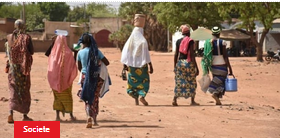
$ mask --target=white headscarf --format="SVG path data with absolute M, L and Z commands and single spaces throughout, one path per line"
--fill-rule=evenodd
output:
M 149 53 L 148 46 L 147 42 L 143 35 L 143 28 L 139 27 L 134 27 L 134 28 L 130 36 L 125 44 L 123 49 L 122 51 L 121 62 L 126 65 L 128 66 L 135 67 L 142 67 L 146 64 L 147 64 L 151 62 Z

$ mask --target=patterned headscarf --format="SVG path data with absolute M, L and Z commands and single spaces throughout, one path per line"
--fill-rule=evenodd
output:
M 17 64 L 21 65 L 21 67 L 20 69 L 22 74 L 27 75 L 29 75 L 31 70 L 31 66 L 33 61 L 31 54 L 28 50 L 28 46 L 31 42 L 31 37 L 27 34 L 24 33 L 24 28 L 25 24 L 23 20 L 19 19 L 15 21 L 15 26 L 16 30 L 13 32 L 13 36 L 12 37 L 13 43 L 10 49 L 10 62 L 13 64 Z
M 73 57 L 72 50 L 68 47 L 66 37 L 62 35 L 58 35 L 56 39 L 48 59 L 48 75 L 47 75 L 50 86 L 53 90 L 55 90 L 60 93 L 67 89 L 68 88 L 73 84 L 73 82 L 77 75 L 77 68 L 76 63 Z
M 84 33 L 81 37 L 77 43 L 82 42 L 84 34 L 85 35 L 89 35 L 91 42 L 90 46 L 89 47 L 89 55 L 87 64 L 87 68 L 86 72 L 85 79 L 83 86 L 81 95 L 81 99 L 85 101 L 87 103 L 91 105 L 93 103 L 95 95 L 95 93 L 97 86 L 98 78 L 100 71 L 99 61 L 98 52 L 98 48 L 96 42 L 92 36 L 87 33 Z

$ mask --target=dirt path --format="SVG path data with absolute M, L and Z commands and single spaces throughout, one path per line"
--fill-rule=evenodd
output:
M 100 101 L 100 112 L 98 116 L 98 120 L 99 126 L 91 129 L 85 129 L 86 117 L 84 109 L 84 102 L 79 102 L 79 98 L 75 95 L 80 86 L 77 84 L 78 76 L 73 85 L 74 113 L 78 120 L 74 123 L 67 121 L 61 123 L 61 137 L 84 138 L 141 138 L 165 138 L 189 138 L 194 137 L 215 138 L 219 137 L 224 138 L 280 138 L 280 64 L 275 62 L 267 63 L 268 62 L 261 63 L 255 62 L 255 58 L 229 58 L 235 75 L 238 80 L 238 92 L 227 92 L 222 101 L 223 106 L 215 106 L 212 99 L 209 94 L 203 94 L 198 85 L 196 100 L 202 106 L 189 106 L 191 99 L 178 99 L 179 106 L 174 108 L 171 104 L 173 95 L 174 84 L 173 59 L 173 54 L 163 53 L 151 52 L 151 57 L 155 73 L 151 75 L 150 91 L 146 98 L 150 106 L 135 106 L 132 98 L 127 95 L 126 90 L 126 81 L 122 81 L 120 77 L 122 66 L 120 62 L 120 51 L 116 49 L 106 48 L 101 50 L 111 63 L 108 68 L 113 84 L 109 91 Z M 35 53 L 31 76 L 32 84 L 31 90 L 32 98 L 31 110 L 29 116 L 38 121 L 50 121 L 55 120 L 55 112 L 52 107 L 53 103 L 53 95 L 47 81 L 47 57 L 42 53 Z M 7 124 L 8 108 L 8 102 L 0 101 L 0 107 L 2 112 L 0 115 L 0 125 L 2 126 L 0 133 L 1 138 L 14 138 L 14 124 Z M 7 75 L 3 71 L 0 76 L 3 80 L 0 83 L 0 98 L 4 97 L 9 99 L 9 94 L 7 82 Z M 4 53 L 0 53 L 1 63 L 1 70 L 5 67 Z M 14 116 L 15 121 L 21 120 L 22 116 L 16 112 Z M 61 119 L 69 119 L 68 114 Z M 199 66 L 201 58 L 197 58 Z M 197 79 L 202 78 L 199 75 Z

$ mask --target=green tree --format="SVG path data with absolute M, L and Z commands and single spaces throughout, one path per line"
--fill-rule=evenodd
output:
M 90 14 L 85 11 L 84 7 L 77 6 L 72 9 L 74 10 L 72 10 L 68 13 L 67 20 L 67 21 L 72 22 L 76 22 L 80 20 L 80 21 L 84 19 L 84 16 L 87 20 L 89 18 Z
M 26 29 L 29 31 L 33 31 L 35 29 L 39 29 L 44 27 L 44 21 L 43 21 L 44 19 L 48 20 L 48 15 L 44 15 L 41 11 L 39 5 L 34 3 L 27 3 L 29 4 L 25 5 L 26 13 Z
M 0 2 L 0 8 L 4 5 L 11 5 L 13 3 L 11 2 Z
M 106 4 L 96 3 L 93 2 L 93 3 L 88 4 L 87 7 L 86 12 L 87 10 L 88 15 L 91 15 L 93 17 L 116 17 L 116 9 L 111 7 L 111 6 Z
M 223 20 L 223 19 L 220 15 L 219 17 L 218 8 L 213 6 L 214 5 L 208 5 L 208 3 L 204 2 L 162 2 L 157 4 L 154 8 L 154 12 L 157 16 L 159 22 L 168 27 L 169 27 L 170 31 L 172 32 L 176 31 L 176 28 L 183 24 L 189 24 L 192 28 L 194 30 L 198 28 L 198 26 L 201 26 L 210 28 L 217 25 L 220 26 L 220 24 Z
M 67 17 L 69 10 L 70 10 L 68 5 L 64 2 L 40 2 L 38 3 L 40 8 L 40 9 L 44 15 L 48 15 L 48 16 L 51 22 L 52 21 L 62 21 Z
M 22 9 L 22 5 L 19 3 L 15 4 L 5 4 L 0 7 L 0 17 L 7 18 L 12 18 L 19 19 L 21 16 Z
M 119 49 L 120 47 L 121 52 L 122 50 L 124 45 L 131 34 L 133 29 L 133 26 L 128 24 L 127 24 L 123 26 L 118 30 L 119 31 L 113 32 L 114 33 L 110 34 L 109 39 L 110 43 L 112 41 Z
M 241 27 L 246 29 L 249 34 L 250 34 L 252 42 L 254 43 L 257 48 L 257 61 L 262 62 L 263 60 L 263 45 L 266 35 L 272 27 L 273 21 L 276 18 L 280 17 L 280 2 L 237 2 L 233 3 L 225 2 L 223 3 L 213 3 L 212 5 L 218 7 L 218 11 L 221 16 L 229 18 L 229 14 L 233 9 L 239 12 L 240 16 L 239 19 L 243 22 Z M 255 21 L 259 20 L 263 25 L 264 27 L 260 39 L 258 42 L 256 36 L 253 35 L 253 31 L 255 28 Z
M 153 11 L 154 7 L 157 3 L 155 2 L 126 2 L 121 4 L 119 8 L 119 16 L 128 20 L 129 21 L 133 24 L 133 20 L 135 16 L 135 14 L 145 14 L 146 16 L 146 21 L 144 29 L 144 35 L 148 43 L 149 47 L 151 50 L 160 51 L 167 51 L 168 46 L 167 41 L 167 29 L 163 25 L 158 22 L 157 17 Z

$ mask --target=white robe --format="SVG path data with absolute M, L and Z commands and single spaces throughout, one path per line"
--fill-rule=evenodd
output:
M 148 46 L 147 42 L 143 35 L 143 28 L 139 27 L 134 27 L 134 28 L 130 36 L 124 46 L 123 51 L 122 49 L 121 62 L 124 64 L 131 67 L 135 67 L 140 68 L 147 64 L 151 62 L 149 53 Z

